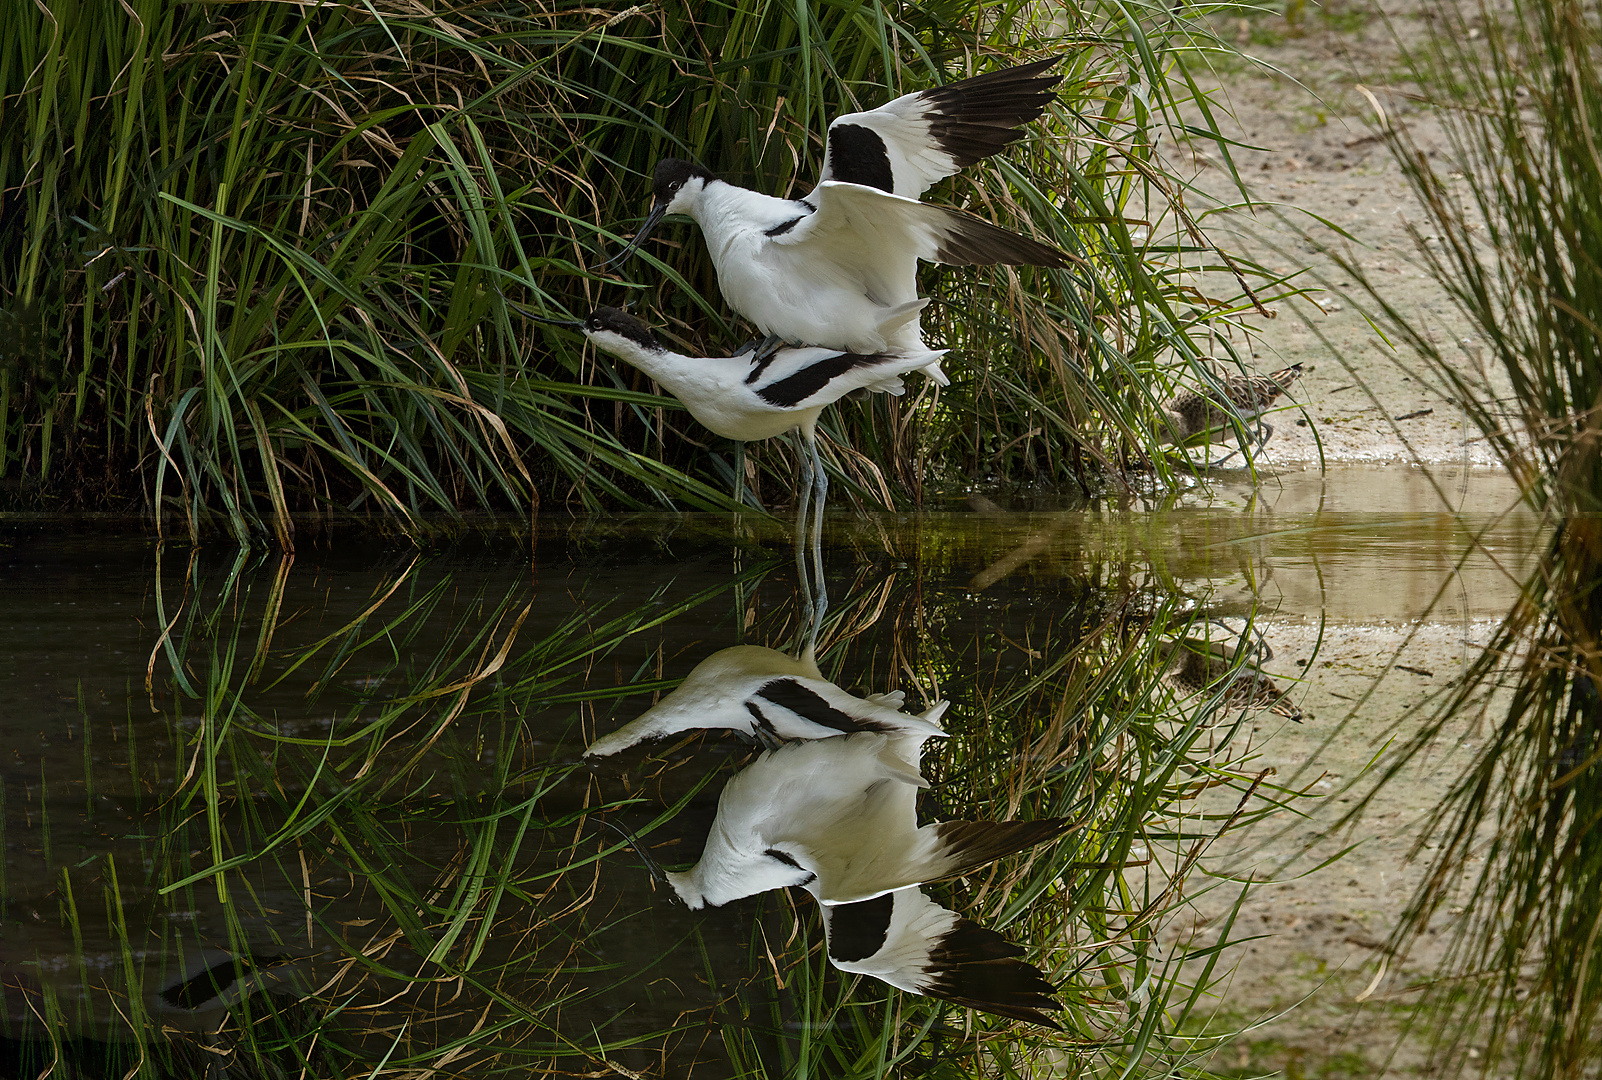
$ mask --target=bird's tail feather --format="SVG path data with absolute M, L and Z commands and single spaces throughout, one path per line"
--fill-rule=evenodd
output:
M 920 298 L 887 309 L 876 329 L 878 334 L 887 341 L 898 331 L 917 318 L 930 302 L 930 298 Z

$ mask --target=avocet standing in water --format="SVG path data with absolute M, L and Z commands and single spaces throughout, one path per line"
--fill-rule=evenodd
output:
M 1044 74 L 1055 58 L 900 97 L 877 109 L 838 117 L 830 125 L 821 183 L 802 200 L 773 197 L 731 185 L 693 162 L 665 158 L 654 171 L 652 210 L 616 262 L 638 248 L 665 214 L 684 213 L 700 224 L 726 302 L 768 335 L 759 356 L 786 342 L 811 344 L 865 355 L 894 350 L 908 355 L 923 350 L 915 276 L 919 260 L 956 265 L 1068 265 L 1063 252 L 956 209 L 918 201 L 930 184 L 1004 148 L 1052 102 L 1059 77 Z
M 949 703 L 938 700 L 921 716 L 903 712 L 904 694 L 898 693 L 856 697 L 823 677 L 810 646 L 798 658 L 774 649 L 752 645 L 739 645 L 720 650 L 698 664 L 680 686 L 631 723 L 592 743 L 583 753 L 587 759 L 611 755 L 645 741 L 700 729 L 723 728 L 746 734 L 772 748 L 790 740 L 827 738 L 860 731 L 945 737 L 939 722 Z
M 818 542 L 828 482 L 817 447 L 815 429 L 823 408 L 856 390 L 901 394 L 904 388 L 900 377 L 914 370 L 939 371 L 938 363 L 945 350 L 888 351 L 866 354 L 819 347 L 781 348 L 765 356 L 693 357 L 666 350 L 642 322 L 616 308 L 601 307 L 584 321 L 544 320 L 580 329 L 596 347 L 644 371 L 681 401 L 697 420 L 713 432 L 741 443 L 798 431 L 807 448 L 806 472 L 800 493 L 798 517 L 804 533 L 810 513 L 814 548 Z

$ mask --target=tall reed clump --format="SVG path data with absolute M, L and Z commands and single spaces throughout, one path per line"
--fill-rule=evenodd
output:
M 1463 905 L 1441 981 L 1429 993 L 1440 1064 L 1465 1072 L 1469 1043 L 1481 1053 L 1472 1069 L 1502 1075 L 1569 1077 L 1592 1074 L 1602 1049 L 1602 835 L 1595 829 L 1602 807 L 1602 519 L 1602 153 L 1602 31 L 1595 8 L 1573 0 L 1514 0 L 1510 9 L 1436 7 L 1431 42 L 1413 60 L 1450 138 L 1451 154 L 1435 162 L 1421 154 L 1405 128 L 1385 126 L 1384 134 L 1425 215 L 1413 232 L 1426 266 L 1475 329 L 1477 370 L 1412 315 L 1387 302 L 1383 289 L 1349 266 L 1423 366 L 1463 407 L 1519 483 L 1524 499 L 1554 527 L 1554 537 L 1512 612 L 1456 690 L 1404 749 L 1403 760 L 1432 743 L 1447 720 L 1496 687 L 1509 694 L 1506 714 L 1494 721 L 1474 759 L 1433 816 L 1421 845 L 1434 845 L 1430 871 L 1393 941 L 1403 948 L 1448 902 Z M 1490 381 L 1494 371 L 1512 383 L 1512 398 L 1500 401 Z M 1449 85 L 1428 79 L 1430 71 L 1453 73 Z
M 963 350 L 953 391 L 855 409 L 831 422 L 831 458 L 849 490 L 880 503 L 918 499 L 925 484 L 973 476 L 1075 478 L 1146 446 L 1159 368 L 1247 301 L 1187 291 L 1180 275 L 1215 259 L 1198 231 L 1181 245 L 1154 245 L 1132 215 L 1182 215 L 1176 184 L 1153 149 L 1182 100 L 1199 97 L 1181 62 L 1198 45 L 1192 11 L 1100 1 L 1072 6 L 1050 26 L 1023 0 L 907 5 L 830 0 L 815 5 L 496 3 L 173 4 L 164 0 L 86 0 L 71 4 L 8 4 L 0 12 L 0 367 L 0 499 L 12 507 L 141 508 L 243 540 L 270 531 L 288 547 L 295 513 L 383 514 L 415 534 L 425 513 L 572 506 L 727 506 L 728 456 L 641 376 L 583 352 L 579 340 L 530 321 L 515 307 L 571 311 L 645 294 L 645 315 L 682 346 L 713 355 L 739 342 L 696 239 L 626 269 L 646 286 L 606 279 L 599 259 L 646 204 L 651 165 L 667 153 L 696 157 L 733 179 L 772 191 L 812 182 L 827 117 L 923 85 L 1054 51 L 1062 54 L 1064 106 L 1023 151 L 949 182 L 936 196 L 1034 230 L 1075 254 L 1072 270 L 931 275 L 931 337 Z M 1193 122 L 1188 137 L 1217 138 Z

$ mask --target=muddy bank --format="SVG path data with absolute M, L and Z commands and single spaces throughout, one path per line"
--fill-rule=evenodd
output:
M 1372 785 L 1364 774 L 1454 682 L 1510 605 L 1527 559 L 1488 563 L 1484 573 L 1402 579 L 1379 561 L 1320 576 L 1322 603 L 1285 593 L 1286 569 L 1268 575 L 1268 595 L 1280 608 L 1261 624 L 1275 653 L 1264 669 L 1291 686 L 1307 718 L 1298 726 L 1264 714 L 1257 727 L 1260 768 L 1324 796 L 1310 817 L 1236 837 L 1213 848 L 1209 866 L 1216 874 L 1258 880 L 1234 929 L 1238 962 L 1215 1007 L 1212 1029 L 1245 1031 L 1211 1061 L 1225 1075 L 1316 1077 L 1426 1076 L 1431 1033 L 1413 1009 L 1418 984 L 1433 974 L 1449 935 L 1443 921 L 1399 959 L 1385 944 L 1425 870 L 1431 849 L 1416 850 L 1424 822 L 1468 761 L 1484 724 L 1483 715 L 1456 717 L 1439 743 L 1378 794 L 1355 825 L 1335 826 Z M 1275 415 L 1263 493 L 1309 491 L 1308 466 L 1322 461 L 1349 478 L 1334 497 L 1355 510 L 1448 514 L 1463 509 L 1495 515 L 1516 503 L 1517 494 L 1453 398 L 1392 349 L 1364 316 L 1361 302 L 1339 292 L 1355 284 L 1331 253 L 1353 260 L 1441 339 L 1456 342 L 1462 363 L 1474 371 L 1479 355 L 1469 328 L 1420 266 L 1408 222 L 1422 220 L 1396 166 L 1366 120 L 1373 110 L 1359 89 L 1407 86 L 1399 42 L 1423 42 L 1427 22 L 1412 2 L 1308 7 L 1294 23 L 1274 14 L 1221 24 L 1263 63 L 1224 63 L 1215 70 L 1220 97 L 1239 125 L 1227 134 L 1262 150 L 1235 149 L 1235 164 L 1270 211 L 1208 220 L 1226 247 L 1286 273 L 1308 266 L 1305 282 L 1323 287 L 1316 300 L 1273 304 L 1274 319 L 1259 319 L 1249 347 L 1259 371 L 1301 362 L 1307 372 L 1295 390 L 1299 409 Z M 1211 943 L 1236 897 L 1226 886 L 1195 898 L 1192 919 L 1169 926 L 1171 940 Z M 1191 145 L 1198 187 L 1222 200 L 1236 201 L 1216 147 Z M 1393 97 L 1385 99 L 1427 154 L 1445 150 L 1438 125 L 1420 108 Z M 1393 463 L 1366 476 L 1353 463 Z M 1252 496 L 1225 491 L 1247 510 Z

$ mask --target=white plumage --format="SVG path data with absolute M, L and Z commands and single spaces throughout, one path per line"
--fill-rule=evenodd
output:
M 726 784 L 701 859 L 687 872 L 666 875 L 680 897 L 689 907 L 716 906 L 777 887 L 806 886 L 825 904 L 851 903 L 914 885 L 963 874 L 1003 856 L 1060 835 L 1068 826 L 1063 819 L 997 823 L 955 821 L 916 826 L 916 793 L 927 784 L 916 767 L 926 735 L 859 733 L 815 741 L 797 742 L 764 753 Z
M 720 728 L 745 733 L 771 746 L 790 740 L 826 738 L 861 731 L 944 737 L 939 721 L 948 704 L 939 701 L 921 716 L 901 712 L 902 694 L 856 697 L 823 678 L 809 649 L 798 659 L 777 650 L 756 646 L 735 646 L 718 651 L 696 666 L 682 684 L 634 721 L 591 744 L 584 754 L 592 758 L 614 754 L 642 741 L 699 729 Z
M 619 260 L 641 244 L 666 213 L 685 213 L 700 225 L 726 301 L 776 342 L 805 343 L 860 353 L 894 350 L 910 354 L 924 349 L 917 314 L 916 272 L 918 260 L 949 264 L 1068 265 L 1062 252 L 956 209 L 917 201 L 930 183 L 1001 149 L 1019 135 L 1017 127 L 1038 117 L 1051 100 L 1058 77 L 1041 74 L 1053 59 L 898 98 L 880 109 L 843 116 L 831 123 L 822 180 L 804 200 L 777 198 L 731 185 L 691 162 L 668 158 L 657 165 L 653 180 L 653 208 Z
M 692 357 L 665 349 L 641 321 L 615 308 L 601 307 L 579 325 L 596 347 L 644 371 L 681 402 L 701 424 L 718 435 L 740 441 L 761 440 L 797 430 L 811 443 L 822 409 L 857 389 L 899 394 L 904 390 L 901 376 L 915 370 L 932 368 L 938 373 L 938 362 L 944 351 L 890 352 L 864 355 L 824 348 L 785 348 L 760 361 L 750 352 L 731 357 Z

